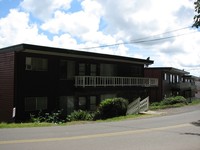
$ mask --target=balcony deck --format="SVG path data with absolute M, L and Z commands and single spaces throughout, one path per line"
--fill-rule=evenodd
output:
M 103 76 L 75 76 L 75 86 L 78 87 L 112 87 L 110 86 L 117 87 L 133 86 L 150 87 L 157 87 L 158 85 L 158 79 L 156 78 L 151 78 L 133 77 L 121 77 Z
M 196 88 L 196 87 L 195 83 L 187 82 L 177 82 L 179 83 L 174 83 L 172 86 L 173 89 L 184 90 L 195 90 Z

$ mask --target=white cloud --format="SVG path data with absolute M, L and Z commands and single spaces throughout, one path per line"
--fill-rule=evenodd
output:
M 180 9 L 183 7 L 187 8 L 191 8 L 191 4 L 193 6 L 192 2 L 189 3 L 188 0 L 179 0 L 175 1 L 171 0 L 167 1 L 163 0 L 142 0 L 138 1 L 128 0 L 123 1 L 119 0 L 107 0 L 106 2 L 99 0 L 98 1 L 103 7 L 105 15 L 104 17 L 108 23 L 108 26 L 106 31 L 109 33 L 114 33 L 123 31 L 126 36 L 126 40 L 135 39 L 142 37 L 165 32 L 165 31 L 179 27 L 180 25 L 183 26 L 188 25 L 188 22 L 183 24 L 183 23 L 186 20 L 180 21 L 178 23 L 177 25 L 177 20 L 184 14 L 180 14 L 180 16 L 176 16 L 175 13 Z M 191 19 L 192 21 L 193 16 L 191 15 L 190 14 Z M 120 37 L 123 38 L 125 37 Z
M 73 49 L 77 49 L 78 45 L 76 40 L 72 38 L 69 34 L 63 34 L 60 36 L 54 36 L 51 44 L 53 46 L 63 48 Z
M 8 15 L 4 18 L 1 18 L 0 21 L 0 47 L 16 44 L 23 43 L 23 42 L 30 43 L 39 43 L 41 44 L 47 42 L 48 40 L 46 36 L 41 34 L 38 34 L 38 29 L 36 24 L 30 24 L 29 21 L 29 15 L 23 12 L 19 12 L 18 10 L 12 9 Z
M 133 41 L 142 37 L 151 37 L 151 38 L 144 40 L 150 40 L 156 38 L 161 38 L 165 37 L 174 36 L 174 38 L 170 38 L 165 40 L 160 40 L 152 42 L 146 42 L 138 44 L 134 44 L 134 46 L 139 48 L 142 52 L 138 52 L 133 56 L 140 56 L 142 59 L 149 55 L 155 62 L 154 66 L 168 66 L 189 69 L 188 67 L 197 66 L 200 64 L 199 60 L 198 49 L 200 41 L 197 39 L 200 39 L 200 33 L 192 34 L 188 34 L 184 36 L 179 36 L 179 35 L 191 32 L 193 31 L 191 29 L 187 29 L 162 35 L 152 37 L 150 36 L 155 35 L 169 31 L 182 28 L 193 24 L 194 8 L 193 1 L 189 0 L 179 0 L 175 1 L 171 0 L 168 1 L 164 0 L 142 0 L 138 1 L 126 0 L 123 1 L 119 0 L 108 0 L 105 2 L 98 0 L 98 1 L 103 7 L 104 14 L 104 18 L 107 22 L 106 33 L 116 37 L 124 41 Z M 134 53 L 135 50 L 130 48 L 128 53 Z
M 27 11 L 31 13 L 36 17 L 43 20 L 47 20 L 48 19 L 53 15 L 54 11 L 61 9 L 69 9 L 70 7 L 70 3 L 71 5 L 72 0 L 43 0 L 39 1 L 33 0 L 23 0 L 20 5 L 21 5 L 22 8 Z
M 17 11 L 19 10 L 13 9 L 12 9 L 8 15 L 4 18 L 0 18 L 0 47 L 4 47 L 17 44 L 25 43 L 42 45 L 47 46 L 52 46 L 66 48 L 74 48 L 78 47 L 76 40 L 71 37 L 71 36 L 67 34 L 63 34 L 59 36 L 54 35 L 51 41 L 44 33 L 40 33 L 37 24 L 31 24 L 30 21 L 29 14 L 22 12 Z
M 119 43 L 133 41 L 139 38 L 148 37 L 150 38 L 144 40 L 150 40 L 156 38 L 161 38 L 171 36 L 177 36 L 177 37 L 152 42 L 136 43 L 128 45 L 121 45 L 101 48 L 89 49 L 83 49 L 86 51 L 90 51 L 103 53 L 143 58 L 150 57 L 154 62 L 154 66 L 169 66 L 181 69 L 189 70 L 196 75 L 200 76 L 198 72 L 193 71 L 200 65 L 199 52 L 200 34 L 199 32 L 182 36 L 178 35 L 195 31 L 189 28 L 157 36 L 152 36 L 158 34 L 192 25 L 193 22 L 194 10 L 193 0 L 138 0 L 140 1 L 132 0 L 108 0 L 104 1 L 100 0 L 78 0 L 82 9 L 73 13 L 68 11 L 71 7 L 72 0 L 45 0 L 37 3 L 35 0 L 23 0 L 20 5 L 26 12 L 13 9 L 5 18 L 0 18 L 0 47 L 6 46 L 22 42 L 66 48 L 78 49 L 86 47 L 97 47 L 101 45 Z M 35 15 L 36 21 L 29 20 Z M 40 23 L 37 23 L 37 19 L 40 19 Z M 47 37 L 51 34 L 51 38 Z M 103 21 L 103 28 L 102 25 L 102 19 Z
M 42 29 L 52 33 L 57 34 L 60 32 L 64 32 L 80 38 L 84 34 L 91 32 L 98 31 L 99 27 L 100 20 L 101 14 L 101 9 L 100 5 L 96 2 L 92 0 L 86 0 L 81 3 L 83 10 L 73 13 L 66 13 L 62 11 L 59 10 L 54 13 L 54 17 L 45 22 L 41 27 Z
M 48 31 L 52 33 L 57 34 L 60 32 L 63 32 L 68 33 L 72 35 L 80 37 L 83 34 L 89 32 L 93 30 L 97 30 L 98 28 L 98 18 L 97 18 L 91 14 L 86 14 L 82 11 L 75 13 L 71 14 L 67 14 L 63 12 L 57 11 L 54 16 L 54 18 L 48 21 L 41 26 L 42 29 Z

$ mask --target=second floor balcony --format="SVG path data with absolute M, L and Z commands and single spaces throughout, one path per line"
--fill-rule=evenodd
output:
M 149 87 L 157 87 L 158 85 L 158 79 L 156 78 L 151 78 L 133 77 L 121 77 L 103 76 L 76 76 L 75 79 L 75 86 L 78 87 L 113 87 L 119 87 L 132 86 Z
M 173 89 L 184 90 L 195 90 L 196 88 L 196 86 L 194 82 L 177 82 L 179 83 L 174 83 L 172 86 Z

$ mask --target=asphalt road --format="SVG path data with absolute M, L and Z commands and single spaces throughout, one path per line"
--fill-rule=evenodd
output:
M 0 150 L 70 150 L 139 150 L 200 150 L 200 109 L 194 110 L 192 110 L 185 112 L 174 114 L 148 118 L 127 120 L 125 121 L 101 123 L 92 123 L 80 125 L 48 127 L 36 128 L 26 128 L 4 129 L 0 129 Z

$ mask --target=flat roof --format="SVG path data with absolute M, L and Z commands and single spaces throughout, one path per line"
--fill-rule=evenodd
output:
M 29 44 L 17 44 L 19 45 L 15 45 L 7 47 L 0 49 L 0 53 L 11 52 L 11 51 L 18 52 L 25 52 L 39 54 L 51 55 L 60 56 L 72 57 L 89 59 L 102 60 L 114 61 L 121 62 L 133 63 L 140 64 L 144 64 L 149 65 L 154 63 L 154 61 L 152 60 L 135 58 L 131 57 L 120 56 L 107 54 L 102 54 L 93 52 L 89 52 L 77 50 L 68 49 L 52 47 L 35 45 Z
M 165 71 L 173 73 L 187 74 L 191 74 L 190 73 L 184 70 L 178 69 L 179 68 L 169 67 L 148 67 L 150 68 L 146 68 L 144 69 L 154 70 L 158 70 Z

